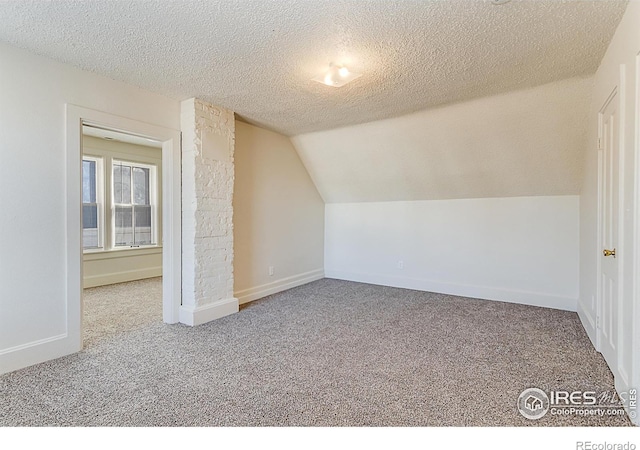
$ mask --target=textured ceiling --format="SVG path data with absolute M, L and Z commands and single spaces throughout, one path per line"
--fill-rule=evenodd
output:
M 236 111 L 244 120 L 291 135 L 371 121 L 427 108 L 594 73 L 625 8 L 626 1 L 601 1 L 517 0 L 496 7 L 487 0 L 409 1 L 317 0 L 133 1 L 0 1 L 0 40 L 67 63 L 179 99 L 195 96 Z M 347 65 L 364 76 L 338 90 L 310 81 L 332 62 Z

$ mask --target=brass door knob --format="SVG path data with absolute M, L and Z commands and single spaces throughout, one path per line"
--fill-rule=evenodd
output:
M 616 250 L 615 248 L 612 250 L 604 249 L 603 252 L 603 254 L 605 257 L 612 256 L 615 258 L 616 256 Z

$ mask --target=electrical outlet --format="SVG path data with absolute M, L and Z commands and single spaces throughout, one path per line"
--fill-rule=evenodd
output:
M 269 266 L 268 268 L 268 272 L 269 276 L 273 276 L 274 274 L 274 268 L 273 266 Z
M 404 269 L 404 263 L 401 259 L 397 264 L 397 268 L 401 270 Z

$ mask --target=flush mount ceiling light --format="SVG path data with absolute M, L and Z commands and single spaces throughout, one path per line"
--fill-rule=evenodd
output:
M 314 81 L 333 87 L 340 87 L 360 77 L 362 74 L 349 71 L 346 66 L 338 66 L 330 63 L 329 69 L 324 73 L 312 79 Z
M 491 3 L 495 5 L 500 5 L 505 4 L 511 1 L 512 0 L 491 0 Z

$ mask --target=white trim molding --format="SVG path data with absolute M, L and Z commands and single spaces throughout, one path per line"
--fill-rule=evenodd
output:
M 0 374 L 11 372 L 26 367 L 69 354 L 68 341 L 68 335 L 65 333 L 60 335 L 50 337 L 31 342 L 6 349 L 0 351 Z
M 217 302 L 196 307 L 188 305 L 181 306 L 180 311 L 180 322 L 189 326 L 196 326 L 239 312 L 239 303 L 237 298 L 231 298 L 218 301 Z
M 594 348 L 598 351 L 598 348 L 596 324 L 595 318 L 590 314 L 588 309 L 584 307 L 582 302 L 578 299 L 577 306 L 577 313 L 582 324 Z
M 372 274 L 331 270 L 326 270 L 325 277 L 336 279 L 423 291 L 511 303 L 550 308 L 575 312 L 577 308 L 577 298 L 536 292 L 522 291 L 501 288 L 453 283 L 430 280 L 379 274 Z
M 237 291 L 233 294 L 239 299 L 239 304 L 243 304 L 280 292 L 309 283 L 315 281 L 319 280 L 325 277 L 324 273 L 324 269 L 318 269 L 303 273 L 280 279 L 273 282 Z
M 161 265 L 156 267 L 151 267 L 111 273 L 102 274 L 90 276 L 85 276 L 83 280 L 83 287 L 88 288 L 132 281 L 158 277 L 162 277 L 162 269 Z
M 68 313 L 67 332 L 74 344 L 68 353 L 80 350 L 82 346 L 81 331 L 82 264 L 83 256 L 81 245 L 81 176 L 82 130 L 83 124 L 89 124 L 162 142 L 162 183 L 163 199 L 162 212 L 163 233 L 162 237 L 163 269 L 163 320 L 167 323 L 177 323 L 182 296 L 181 287 L 181 271 L 180 256 L 182 252 L 181 243 L 181 136 L 179 131 L 123 117 L 66 103 L 67 199 L 67 309 Z

